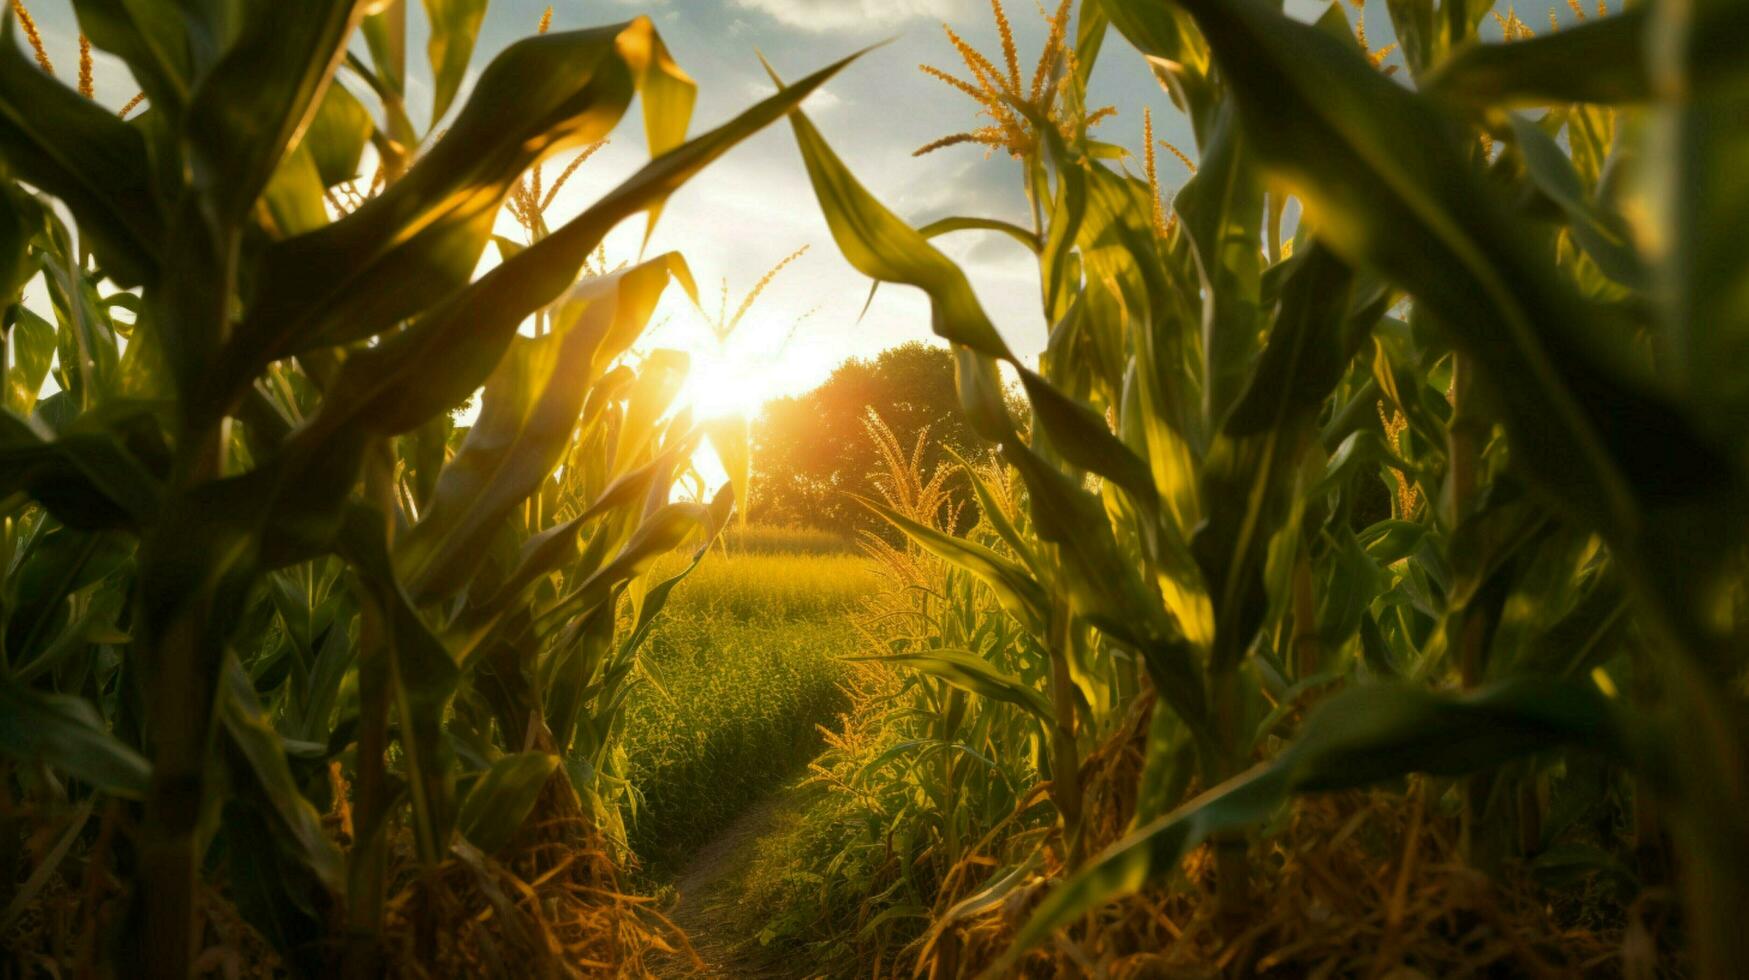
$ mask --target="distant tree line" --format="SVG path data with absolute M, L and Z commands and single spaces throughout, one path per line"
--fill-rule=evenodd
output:
M 884 525 L 853 498 L 877 495 L 871 479 L 881 465 L 874 443 L 864 425 L 872 408 L 908 450 L 927 431 L 921 463 L 924 470 L 953 462 L 948 448 L 969 460 L 980 458 L 989 449 L 966 424 L 955 393 L 953 360 L 949 350 L 915 341 L 886 350 L 871 359 L 852 358 L 839 365 L 823 383 L 809 392 L 768 402 L 752 428 L 754 480 L 750 516 L 757 523 L 811 527 L 846 535 Z M 1025 416 L 1017 397 L 1017 418 Z

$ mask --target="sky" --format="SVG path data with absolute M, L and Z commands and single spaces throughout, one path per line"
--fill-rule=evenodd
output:
M 988 0 L 560 0 L 553 5 L 552 31 L 592 27 L 647 13 L 699 90 L 691 130 L 695 135 L 726 120 L 773 90 L 758 61 L 761 52 L 784 77 L 795 78 L 857 50 L 879 44 L 808 100 L 804 108 L 843 159 L 879 199 L 914 226 L 953 213 L 1029 222 L 1018 166 L 1004 154 L 962 145 L 915 158 L 914 149 L 944 135 L 980 126 L 974 102 L 917 70 L 920 62 L 965 74 L 942 29 L 944 23 L 994 58 L 1000 51 Z M 745 142 L 673 196 L 652 239 L 651 250 L 683 252 L 710 307 L 727 279 L 730 310 L 771 265 L 805 245 L 807 252 L 777 275 L 738 333 L 721 349 L 678 288 L 671 288 L 641 347 L 678 347 L 694 354 L 694 372 L 687 394 L 706 415 L 753 410 L 763 398 L 805 392 L 847 357 L 868 357 L 896 344 L 930 338 L 927 299 L 915 289 L 885 286 L 859 320 L 870 284 L 838 255 L 810 188 L 788 126 L 780 123 Z M 1030 360 L 1044 345 L 1036 262 L 1022 247 L 999 235 L 970 232 L 935 240 L 966 271 L 987 311 L 1018 354 Z M 1154 80 L 1141 56 L 1114 32 L 1105 43 L 1088 102 L 1118 108 L 1098 131 L 1101 138 L 1140 151 L 1143 106 L 1152 107 L 1157 134 L 1195 154 L 1187 125 Z M 607 146 L 579 169 L 548 214 L 549 225 L 568 218 L 647 160 L 640 114 L 634 106 Z M 482 68 L 510 43 L 536 30 L 545 0 L 492 0 L 457 106 Z M 408 103 L 417 125 L 424 126 L 432 95 L 422 6 L 409 2 Z M 64 77 L 76 66 L 77 33 L 67 0 L 38 0 L 30 5 Z M 1044 42 L 1045 19 L 1034 0 L 1008 0 L 1023 67 L 1032 64 Z M 100 54 L 96 70 L 98 99 L 119 106 L 135 92 L 124 65 Z M 643 221 L 635 218 L 607 240 L 610 262 L 635 258 Z M 1161 153 L 1158 170 L 1168 196 L 1189 176 L 1171 155 Z M 1384 3 L 1373 2 L 1365 13 L 1375 45 L 1391 35 Z M 1309 20 L 1328 8 L 1328 2 L 1288 0 L 1288 11 Z M 564 165 L 568 153 L 549 163 L 549 175 Z
M 691 133 L 717 125 L 773 91 L 758 60 L 761 52 L 784 77 L 795 78 L 869 45 L 879 44 L 812 96 L 804 108 L 849 166 L 886 205 L 915 225 L 956 212 L 1027 222 L 1018 166 L 1001 153 L 988 157 L 980 147 L 954 147 L 919 158 L 912 151 L 935 138 L 981 125 L 972 101 L 917 70 L 922 62 L 965 74 L 941 29 L 944 23 L 992 56 L 1000 52 L 987 0 L 556 0 L 551 31 L 591 27 L 649 14 L 679 65 L 699 83 Z M 670 200 L 651 243 L 652 253 L 675 248 L 685 255 L 709 307 L 727 278 L 731 309 L 772 264 L 805 245 L 808 251 L 776 277 L 725 350 L 719 351 L 703 321 L 678 288 L 671 288 L 641 347 L 677 347 L 695 354 L 690 395 L 706 413 L 750 409 L 763 397 L 800 393 L 818 383 L 843 359 L 930 337 L 927 300 L 913 288 L 883 287 L 859 321 L 870 284 L 838 255 L 815 202 L 788 125 L 780 123 L 757 135 L 705 170 Z M 991 317 L 1018 352 L 1030 357 L 1044 344 L 1035 261 L 1021 246 L 995 234 L 961 233 L 936 242 L 965 268 Z M 1113 36 L 1094 81 L 1095 104 L 1115 104 L 1120 112 L 1100 129 L 1103 138 L 1139 149 L 1142 105 L 1153 105 L 1162 136 L 1188 146 L 1188 134 L 1136 51 Z M 634 106 L 607 146 L 579 169 L 548 213 L 549 225 L 566 219 L 648 160 L 640 114 Z M 545 0 L 492 0 L 457 106 L 482 68 L 506 46 L 536 30 Z M 34 0 L 30 5 L 61 76 L 71 76 L 77 64 L 77 29 L 67 0 Z M 409 3 L 408 110 L 423 129 L 432 97 L 422 6 Z M 1044 19 L 1031 0 L 1009 0 L 1022 63 L 1029 66 L 1044 43 Z M 119 107 L 136 91 L 124 65 L 99 51 L 95 74 L 99 101 Z M 608 239 L 610 262 L 635 257 L 643 219 L 634 219 Z M 1169 156 L 1162 156 L 1162 177 L 1170 190 L 1187 176 Z M 569 156 L 563 153 L 546 168 L 551 176 Z

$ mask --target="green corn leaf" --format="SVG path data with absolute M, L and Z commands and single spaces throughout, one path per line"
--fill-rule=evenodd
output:
M 0 307 L 10 308 L 17 304 L 24 286 L 38 271 L 30 249 L 46 225 L 46 216 L 39 200 L 16 184 L 8 183 L 0 191 Z M 10 331 L 11 325 L 9 321 L 4 329 Z
M 437 862 L 447 852 L 454 819 L 454 773 L 443 719 L 461 676 L 457 663 L 440 639 L 427 626 L 396 579 L 385 543 L 387 529 L 382 515 L 358 505 L 350 508 L 338 543 L 344 556 L 356 569 L 372 600 L 378 606 L 390 635 L 389 680 L 400 722 L 400 741 L 413 811 L 412 823 L 419 857 L 428 864 Z
M 622 660 L 627 660 L 647 637 L 673 589 L 698 567 L 727 524 L 735 499 L 732 491 L 726 487 L 720 489 L 710 504 L 709 520 L 704 535 L 691 560 L 683 570 L 651 587 L 639 607 L 636 621 L 633 628 L 621 643 L 619 653 Z M 645 660 L 644 665 L 648 672 L 649 661 Z
M 226 656 L 220 695 L 220 714 L 226 733 L 239 753 L 273 815 L 276 830 L 298 856 L 334 895 L 344 894 L 344 861 L 338 847 L 327 835 L 320 815 L 302 794 L 288 764 L 282 738 L 258 700 L 249 677 L 234 656 Z
M 0 496 L 25 489 L 67 525 L 82 528 L 144 526 L 152 520 L 160 493 L 159 482 L 110 435 L 81 429 L 55 436 L 36 418 L 22 419 L 8 411 L 0 411 Z
M 589 702 L 586 691 L 597 680 L 611 648 L 618 592 L 610 589 L 610 594 L 567 630 L 541 678 L 546 697 L 545 722 L 562 754 L 570 758 L 581 717 Z
M 398 97 L 405 95 L 406 49 L 406 0 L 388 0 L 376 11 L 365 18 L 360 26 L 375 69 L 374 78 L 388 94 Z
M 107 275 L 126 287 L 156 278 L 164 218 L 150 189 L 146 146 L 138 131 L 103 108 L 49 77 L 21 52 L 9 11 L 0 35 L 0 156 L 12 174 L 64 202 L 102 263 Z
M 978 470 L 950 447 L 944 447 L 957 463 L 973 488 L 983 519 L 1014 552 L 1019 555 L 1032 575 L 1036 579 L 1041 575 L 1040 562 L 1032 543 L 1025 539 L 1003 510 L 994 491 Z
M 1172 202 L 1192 245 L 1203 290 L 1202 314 L 1204 419 L 1209 429 L 1218 426 L 1242 390 L 1258 346 L 1261 301 L 1263 189 L 1230 100 L 1224 103 L 1196 172 Z
M 482 384 L 509 345 L 533 296 L 513 299 L 504 294 L 526 281 L 525 275 L 545 276 L 559 270 L 541 268 L 542 253 L 538 244 L 496 269 L 474 287 L 378 345 L 350 356 L 324 402 L 321 413 L 297 439 L 314 444 L 359 424 L 384 436 L 409 431 L 467 399 Z M 555 324 L 565 324 L 579 356 L 587 358 L 581 378 L 587 379 L 605 353 L 636 338 L 670 276 L 683 273 L 684 261 L 673 252 L 607 276 L 593 278 L 578 286 L 556 314 Z
M 80 30 L 95 47 L 120 57 L 147 97 L 153 111 L 171 119 L 179 119 L 188 97 L 190 82 L 196 73 L 185 6 L 156 3 L 147 0 L 73 0 Z
M 1031 402 L 1036 420 L 1049 439 L 1051 448 L 1070 464 L 1111 480 L 1128 491 L 1137 502 L 1150 511 L 1157 503 L 1158 497 L 1149 467 L 1113 434 L 1103 418 L 1088 407 L 1063 394 L 1042 377 L 1026 368 L 1016 367 Z
M 354 212 L 318 230 L 276 243 L 262 256 L 256 276 L 261 285 L 251 299 L 233 346 L 261 361 L 368 336 L 424 308 L 466 284 L 490 235 L 494 219 L 512 185 L 527 167 L 549 153 L 602 138 L 621 118 L 635 91 L 632 68 L 614 54 L 619 34 L 640 29 L 635 25 L 550 35 L 518 41 L 492 60 L 446 134 L 404 176 Z M 397 282 L 396 290 L 381 289 L 382 282 Z
M 1048 608 L 1048 599 L 1043 588 L 1028 571 L 982 545 L 938 531 L 911 519 L 877 502 L 863 498 L 857 498 L 865 507 L 886 520 L 928 552 L 971 573 L 990 586 L 1005 609 L 1035 630 L 1044 623 Z
M 970 651 L 950 649 L 932 649 L 926 652 L 895 654 L 851 659 L 880 661 L 908 666 L 946 681 L 955 687 L 990 699 L 1015 705 L 1025 710 L 1047 725 L 1055 724 L 1055 715 L 1049 702 L 1042 693 L 1018 679 L 1002 673 L 985 659 Z
M 472 604 L 457 625 L 469 631 L 478 630 L 508 608 L 526 588 L 542 577 L 569 566 L 581 556 L 576 542 L 581 529 L 616 511 L 620 511 L 646 499 L 655 487 L 659 476 L 670 472 L 679 461 L 689 458 L 699 441 L 699 434 L 694 434 L 680 440 L 645 465 L 616 479 L 578 516 L 529 537 L 521 547 L 513 569 L 498 586 L 491 598 Z
M 29 416 L 54 359 L 56 348 L 56 327 L 21 304 L 16 309 L 16 319 L 8 333 L 11 355 L 6 374 L 6 408 L 20 417 Z
M 662 430 L 658 422 L 666 413 L 681 389 L 690 370 L 691 356 L 683 351 L 671 349 L 657 349 L 646 354 L 639 363 L 636 378 L 625 390 L 620 432 L 612 462 L 613 469 L 625 469 L 646 456 L 646 450 Z
M 931 222 L 916 229 L 918 234 L 928 240 L 943 234 L 971 230 L 995 232 L 1004 235 L 1020 244 L 1035 254 L 1041 251 L 1043 244 L 1038 235 L 1013 223 L 995 219 L 966 216 L 949 216 Z
M 540 614 L 543 624 L 562 621 L 593 612 L 615 596 L 626 583 L 648 571 L 660 557 L 672 551 L 695 534 L 713 534 L 717 507 L 682 501 L 663 505 L 647 516 L 613 558 Z
M 1421 91 L 1480 107 L 1510 107 L 1578 102 L 1612 104 L 1646 101 L 1652 94 L 1644 48 L 1649 20 L 1646 8 L 1636 7 L 1611 16 L 1588 21 L 1530 39 L 1490 44 L 1471 42 L 1421 79 Z
M 10 650 L 35 651 L 53 637 L 58 626 L 66 618 L 68 597 L 89 587 L 122 568 L 133 552 L 133 541 L 115 532 L 83 532 L 56 526 L 34 538 L 29 550 L 11 573 L 11 600 L 7 615 L 7 643 Z
M 979 304 L 963 271 L 917 232 L 882 205 L 853 176 L 802 112 L 792 112 L 789 119 L 815 192 L 840 251 L 855 269 L 875 279 L 915 286 L 927 292 L 932 300 L 933 331 L 943 338 L 989 356 L 1013 361 L 1013 355 Z M 1000 439 L 1001 435 L 985 434 L 987 438 Z
M 331 627 L 323 637 L 317 649 L 315 663 L 311 669 L 305 696 L 295 714 L 288 712 L 298 726 L 297 734 L 305 740 L 312 741 L 326 738 L 335 730 L 333 713 L 346 677 L 356 658 L 356 651 L 347 630 L 342 627 Z
M 1749 196 L 1740 177 L 1749 161 L 1749 137 L 1740 123 L 1749 104 L 1749 77 L 1742 39 L 1749 35 L 1749 17 L 1742 4 L 1707 2 L 1656 9 L 1654 29 L 1667 40 L 1650 54 L 1661 101 L 1648 134 L 1648 193 L 1656 222 L 1649 230 L 1657 246 L 1654 296 L 1661 301 L 1677 385 L 1692 394 L 1720 436 L 1740 445 L 1749 427 L 1749 381 L 1739 367 L 1749 352 L 1749 272 L 1743 259 Z M 1735 82 L 1707 88 L 1707 79 L 1735 66 Z
M 434 90 L 431 124 L 434 128 L 447 111 L 463 80 L 487 7 L 487 0 L 423 0 L 429 28 L 427 48 L 434 84 Z
M 1214 670 L 1233 669 L 1261 626 L 1267 604 L 1264 571 L 1270 539 L 1289 517 L 1301 457 L 1316 435 L 1317 408 L 1335 387 L 1366 331 L 1344 332 L 1354 285 L 1350 269 L 1316 243 L 1298 257 L 1285 285 L 1275 322 L 1261 361 L 1204 460 L 1201 493 L 1207 516 L 1190 543 L 1210 590 L 1214 616 Z
M 751 426 L 748 420 L 736 417 L 727 417 L 703 422 L 705 432 L 729 479 L 728 485 L 740 503 L 738 510 L 740 526 L 746 527 L 751 505 L 751 487 L 753 468 L 753 456 L 751 448 Z
M 559 766 L 560 757 L 542 752 L 525 752 L 509 755 L 495 761 L 464 798 L 458 820 L 458 829 L 474 845 L 487 854 L 494 853 L 508 843 L 532 811 L 543 788 Z
M 130 799 L 144 799 L 150 779 L 150 764 L 139 752 L 115 738 L 88 702 L 74 697 L 46 694 L 20 685 L 10 677 L 0 676 L 0 752 L 21 763 L 46 763 L 105 792 Z
M 1415 296 L 1419 310 L 1439 323 L 1487 376 L 1514 447 L 1513 459 L 1549 493 L 1625 548 L 1682 549 L 1717 554 L 1716 544 L 1693 540 L 1692 510 L 1729 492 L 1737 476 L 1687 421 L 1627 366 L 1600 352 L 1596 333 L 1582 328 L 1603 315 L 1583 304 L 1541 258 L 1463 148 L 1455 125 L 1427 101 L 1380 74 L 1350 45 L 1291 19 L 1261 0 L 1183 0 L 1223 66 L 1253 145 L 1269 169 L 1301 197 L 1326 244 L 1350 262 L 1371 266 Z
M 309 145 L 299 145 L 282 159 L 263 191 L 262 200 L 267 212 L 270 233 L 276 237 L 286 237 L 316 230 L 329 223 L 329 216 L 325 196 L 326 187 Z M 330 91 L 337 90 L 339 86 L 331 86 Z
M 374 130 L 374 123 L 368 111 L 358 98 L 336 81 L 327 86 L 301 142 L 308 150 L 324 187 L 330 187 L 356 178 L 363 151 Z
M 1296 741 L 1283 754 L 1207 791 L 1173 811 L 1138 828 L 1094 858 L 1046 897 L 987 976 L 1000 976 L 1026 952 L 1083 915 L 1176 870 L 1185 852 L 1217 832 L 1244 828 L 1266 821 L 1292 794 L 1365 786 L 1415 772 L 1454 776 L 1488 769 L 1509 760 L 1563 745 L 1579 745 L 1618 759 L 1628 750 L 1612 706 L 1590 685 L 1526 678 L 1457 698 L 1403 686 L 1364 686 L 1343 691 L 1319 706 L 1306 720 Z
M 1604 273 L 1616 282 L 1643 289 L 1648 280 L 1646 267 L 1634 248 L 1626 221 L 1603 209 L 1588 197 L 1572 162 L 1555 141 L 1543 128 L 1515 114 L 1509 120 L 1516 144 L 1524 159 L 1527 172 L 1535 186 L 1566 214 L 1573 237 Z
M 366 0 L 314 0 L 299 4 L 266 4 L 252 8 L 235 41 L 192 93 L 183 132 L 188 171 L 193 187 L 204 195 L 214 211 L 209 220 L 231 222 L 251 208 L 283 156 L 304 132 L 344 54 L 346 41 L 361 15 Z
M 482 396 L 482 413 L 439 478 L 432 502 L 420 521 L 403 540 L 398 558 L 413 596 L 426 600 L 456 591 L 476 567 L 478 553 L 506 514 L 540 486 L 565 452 L 587 390 L 596 349 L 618 313 L 615 290 L 606 300 L 584 308 L 585 315 L 566 323 L 555 323 L 555 333 L 536 339 L 519 341 L 498 365 Z M 640 312 L 646 317 L 660 293 L 657 289 Z M 665 283 L 667 263 L 659 260 L 649 267 L 661 272 Z

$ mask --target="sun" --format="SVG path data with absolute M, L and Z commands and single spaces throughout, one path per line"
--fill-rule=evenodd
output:
M 750 358 L 721 350 L 710 344 L 703 344 L 690 350 L 691 368 L 677 400 L 680 405 L 690 405 L 696 418 L 702 420 L 735 417 L 750 419 L 756 417 L 765 402 L 781 395 L 777 381 L 786 374 L 780 364 L 760 363 Z

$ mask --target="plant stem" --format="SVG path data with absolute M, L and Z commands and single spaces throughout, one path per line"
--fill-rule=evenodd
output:
M 1052 663 L 1051 686 L 1054 720 L 1051 732 L 1053 779 L 1052 796 L 1061 817 L 1068 865 L 1071 870 L 1078 868 L 1084 857 L 1083 822 L 1083 794 L 1079 772 L 1079 756 L 1075 733 L 1076 711 L 1072 678 L 1068 663 L 1071 619 L 1066 600 L 1054 603 L 1049 628 L 1049 650 Z

